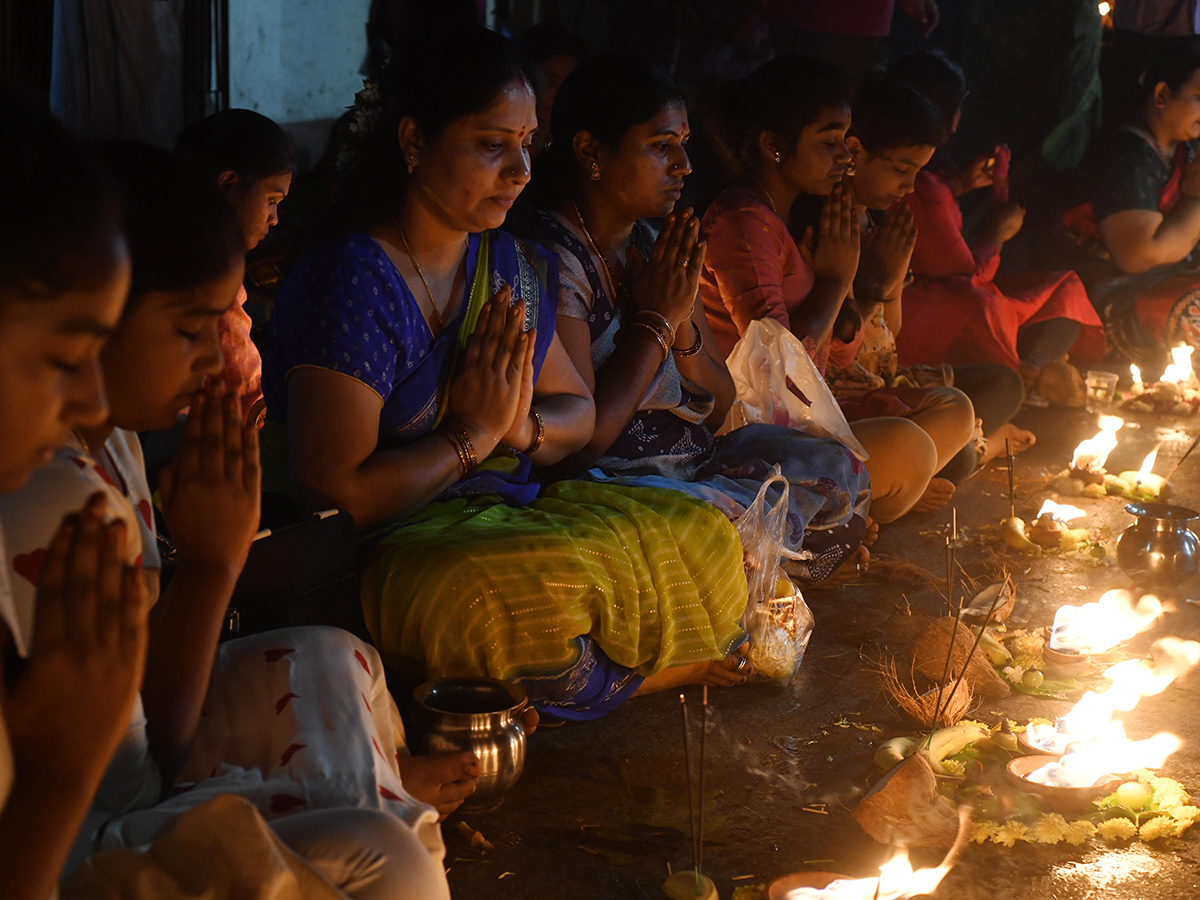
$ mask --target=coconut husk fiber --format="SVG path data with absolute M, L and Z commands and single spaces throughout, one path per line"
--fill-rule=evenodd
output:
M 853 815 L 867 834 L 880 843 L 910 847 L 948 847 L 954 843 L 959 831 L 959 815 L 953 804 L 939 794 L 936 777 L 924 753 L 916 753 L 897 765 L 874 786 L 853 811 Z
M 1053 407 L 1083 408 L 1086 404 L 1086 383 L 1077 369 L 1068 362 L 1057 360 L 1046 364 L 1041 369 L 1033 389 Z
M 950 654 L 950 665 L 947 677 L 952 684 L 967 664 L 965 680 L 973 694 L 991 698 L 1008 697 L 1012 690 L 981 653 L 970 654 L 971 649 L 975 643 L 975 637 L 968 627 L 949 617 L 932 621 L 913 644 L 912 651 L 915 670 L 937 683 L 943 678 L 948 654 Z M 954 638 L 953 652 L 950 644 L 952 634 Z
M 884 690 L 902 711 L 925 729 L 951 726 L 962 720 L 971 706 L 974 698 L 965 678 L 950 695 L 952 685 L 947 685 L 941 694 L 939 708 L 939 694 L 937 688 L 922 693 L 917 690 L 912 679 L 904 680 L 900 678 L 893 659 L 878 665 L 877 672 Z M 937 713 L 937 724 L 935 725 L 935 709 Z

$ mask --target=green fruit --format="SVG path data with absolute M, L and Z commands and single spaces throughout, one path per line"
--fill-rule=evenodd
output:
M 1025 687 L 1032 689 L 1036 689 L 1040 688 L 1044 680 L 1043 674 L 1039 671 L 1031 669 L 1025 672 L 1022 678 L 1022 682 Z
M 998 746 L 1010 752 L 1016 752 L 1018 748 L 1018 742 L 1015 734 L 1001 732 L 992 736 L 993 742 Z
M 1130 782 L 1121 785 L 1116 792 L 1117 803 L 1132 810 L 1141 810 L 1152 797 L 1152 791 L 1146 786 L 1138 782 Z

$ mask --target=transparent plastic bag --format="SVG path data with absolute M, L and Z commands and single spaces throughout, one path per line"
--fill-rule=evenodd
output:
M 801 341 L 773 318 L 752 321 L 727 358 L 727 366 L 735 384 L 736 398 L 720 431 L 724 433 L 750 423 L 763 423 L 787 426 L 820 437 L 834 438 L 844 444 L 862 461 L 868 458 L 868 453 L 854 435 L 822 375 L 810 358 Z
M 799 669 L 814 626 L 814 619 L 799 590 L 786 575 L 780 563 L 783 557 L 804 558 L 809 554 L 788 551 L 784 545 L 789 486 L 776 465 L 774 475 L 764 482 L 755 499 L 737 523 L 743 546 L 749 592 L 743 624 L 750 641 L 748 657 L 758 673 L 782 685 L 789 683 Z M 768 495 L 776 484 L 781 491 L 772 506 Z

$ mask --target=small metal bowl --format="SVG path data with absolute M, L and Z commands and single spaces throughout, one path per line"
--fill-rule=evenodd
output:
M 1084 787 L 1064 787 L 1047 785 L 1029 780 L 1029 775 L 1046 765 L 1057 761 L 1058 757 L 1044 754 L 1018 757 L 1009 762 L 1006 768 L 1008 775 L 1023 790 L 1037 799 L 1046 810 L 1066 814 L 1076 814 L 1086 812 L 1095 800 L 1115 790 L 1121 783 L 1121 779 L 1115 776 L 1106 776 L 1102 783 Z

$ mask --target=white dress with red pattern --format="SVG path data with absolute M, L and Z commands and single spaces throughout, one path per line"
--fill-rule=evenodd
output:
M 142 703 L 136 705 L 130 727 L 109 768 L 66 871 L 70 873 L 91 851 L 144 845 L 188 810 L 221 793 L 235 793 L 252 802 L 267 821 L 295 813 L 353 807 L 382 810 L 410 826 L 437 862 L 445 855 L 435 810 L 408 795 L 400 781 L 398 760 L 407 755 L 402 721 L 385 684 L 382 665 L 376 650 L 343 630 L 326 627 L 289 628 L 219 644 L 194 748 L 169 797 L 163 801 L 159 774 L 149 751 Z M 140 559 L 156 592 L 159 563 L 149 489 L 136 434 L 115 430 L 96 459 L 78 441 L 63 449 L 18 492 L 0 497 L 0 521 L 9 540 L 5 555 L 12 578 L 12 596 L 6 616 L 20 654 L 27 654 L 33 626 L 38 572 L 48 544 L 62 519 L 99 490 L 109 495 L 109 511 L 130 523 L 129 561 Z

